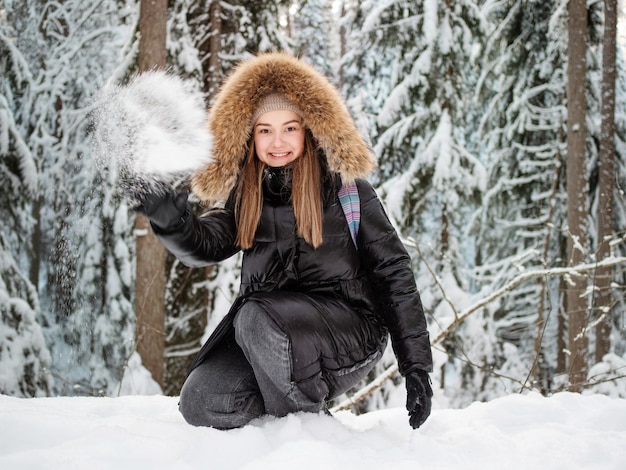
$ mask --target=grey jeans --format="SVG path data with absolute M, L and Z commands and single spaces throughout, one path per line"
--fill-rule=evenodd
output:
M 181 390 L 179 408 L 184 417 L 190 424 L 225 429 L 240 427 L 252 420 L 266 414 L 280 417 L 297 411 L 318 412 L 325 407 L 324 401 L 314 401 L 302 392 L 292 379 L 291 346 L 290 339 L 275 323 L 257 302 L 245 302 L 234 319 L 235 337 L 236 343 L 222 344 L 191 372 Z M 355 384 L 367 375 L 377 362 L 378 357 L 352 372 Z

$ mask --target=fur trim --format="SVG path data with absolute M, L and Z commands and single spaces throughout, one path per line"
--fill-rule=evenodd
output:
M 305 62 L 284 53 L 265 53 L 240 63 L 224 83 L 209 112 L 208 125 L 213 137 L 213 161 L 192 175 L 191 182 L 193 191 L 204 201 L 215 201 L 225 199 L 234 186 L 242 161 L 246 155 L 251 134 L 250 119 L 262 98 L 273 92 L 282 93 L 286 98 L 303 111 L 305 126 L 311 130 L 327 157 L 330 170 L 339 173 L 344 181 L 367 177 L 375 167 L 375 160 L 372 152 L 359 132 L 337 89 L 321 74 Z

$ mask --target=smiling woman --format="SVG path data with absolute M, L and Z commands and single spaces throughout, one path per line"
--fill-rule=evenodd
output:
M 409 424 L 418 428 L 430 414 L 432 392 L 427 374 L 433 369 L 429 338 L 409 256 L 366 177 L 373 168 L 373 157 L 335 87 L 307 63 L 284 54 L 264 54 L 242 63 L 226 81 L 209 112 L 209 127 L 214 137 L 213 161 L 195 172 L 191 182 L 195 193 L 206 201 L 225 198 L 224 205 L 199 218 L 194 215 L 184 193 L 147 194 L 140 209 L 149 216 L 158 239 L 183 263 L 196 268 L 219 262 L 243 249 L 240 295 L 195 359 L 180 395 L 180 411 L 190 424 L 227 429 L 242 426 L 263 415 L 283 416 L 298 411 L 317 412 L 327 409 L 327 402 L 346 392 L 365 378 L 381 358 L 390 334 L 401 374 L 406 377 Z M 355 241 L 340 201 L 340 191 L 350 183 L 358 194 L 360 227 Z

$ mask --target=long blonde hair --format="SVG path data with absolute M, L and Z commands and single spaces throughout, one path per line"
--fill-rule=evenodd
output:
M 292 190 L 291 197 L 298 235 L 315 248 L 319 247 L 322 242 L 322 210 L 321 181 L 321 163 L 316 151 L 311 131 L 306 129 L 303 155 L 292 163 L 293 169 Z M 237 245 L 246 250 L 252 246 L 260 218 L 263 204 L 262 177 L 266 165 L 257 158 L 253 139 L 251 139 L 248 148 L 248 152 L 241 171 L 236 188 L 235 215 L 237 226 Z

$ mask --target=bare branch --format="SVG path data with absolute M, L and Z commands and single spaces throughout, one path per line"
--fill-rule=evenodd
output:
M 450 298 L 448 297 L 439 277 L 433 270 L 430 266 L 421 250 L 413 238 L 408 238 L 402 241 L 406 246 L 410 247 L 416 250 L 419 255 L 430 273 L 433 277 L 442 294 L 443 299 L 447 302 L 454 314 L 455 318 L 458 318 L 459 314 Z

